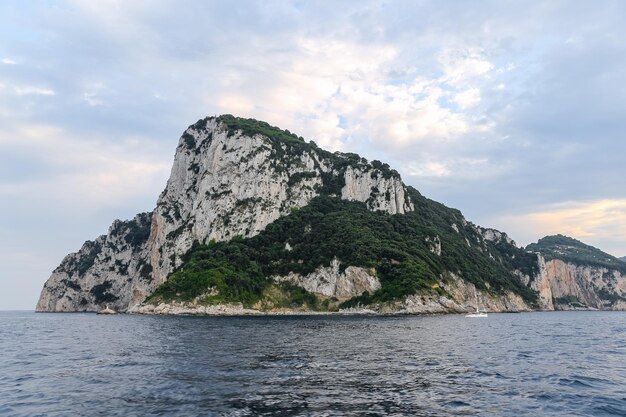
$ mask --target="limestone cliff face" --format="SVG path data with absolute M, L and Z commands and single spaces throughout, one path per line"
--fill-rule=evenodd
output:
M 337 298 L 340 302 L 362 294 L 366 292 L 372 293 L 381 288 L 381 284 L 375 274 L 375 271 L 370 271 L 364 268 L 349 266 L 343 271 L 340 270 L 340 262 L 335 258 L 329 267 L 320 267 L 312 273 L 305 275 L 298 274 L 293 272 L 285 276 L 276 276 L 272 279 L 277 282 L 287 282 L 299 286 L 312 293 L 319 294 L 324 296 Z
M 42 289 L 39 301 L 36 307 L 36 311 L 94 311 L 106 305 L 121 311 L 133 303 L 142 301 L 145 293 L 153 286 L 146 242 L 151 231 L 152 213 L 138 214 L 133 220 L 123 222 L 118 220 L 113 223 L 107 234 L 99 237 L 94 241 L 87 241 L 78 252 L 67 255 L 61 263 L 54 271 Z
M 202 119 L 187 129 L 179 140 L 170 177 L 153 213 L 140 215 L 130 222 L 114 222 L 107 235 L 86 243 L 79 252 L 67 256 L 45 284 L 36 311 L 95 311 L 107 304 L 121 312 L 144 300 L 180 263 L 180 257 L 190 248 L 194 241 L 227 240 L 237 235 L 248 237 L 259 233 L 269 224 L 294 209 L 307 205 L 314 197 L 323 193 L 340 196 L 344 199 L 362 201 L 372 210 L 380 210 L 393 214 L 413 211 L 413 205 L 398 174 L 379 163 L 375 164 L 351 154 L 330 153 L 305 142 L 288 143 L 259 134 L 250 134 L 230 129 L 217 117 Z
M 394 214 L 413 210 L 412 202 L 405 197 L 406 189 L 398 176 L 389 176 L 369 164 L 360 162 L 358 169 L 348 165 L 343 170 L 336 165 L 344 158 L 341 154 L 330 155 L 313 147 L 292 150 L 287 143 L 276 143 L 261 135 L 247 136 L 224 129 L 216 119 L 208 119 L 187 129 L 179 143 L 171 175 L 166 188 L 159 198 L 155 212 L 149 250 L 156 286 L 163 282 L 195 240 L 202 242 L 227 240 L 237 235 L 245 237 L 256 235 L 269 224 L 294 209 L 305 206 L 331 183 L 344 184 L 338 192 L 345 199 L 366 202 L 371 210 L 381 210 Z
M 539 292 L 540 306 L 543 310 L 587 308 L 621 310 L 626 310 L 626 275 L 622 275 L 619 271 L 605 268 L 586 265 L 579 265 L 558 259 L 553 259 L 547 262 L 539 255 L 540 274 L 530 285 Z
M 472 284 L 450 272 L 448 281 L 440 286 L 447 291 L 448 296 L 422 295 L 415 295 L 407 297 L 400 302 L 383 307 L 379 310 L 384 313 L 400 312 L 409 314 L 438 313 L 464 313 L 473 312 L 478 309 L 493 312 L 517 312 L 530 311 L 534 309 L 526 303 L 519 295 L 509 291 L 497 296 L 479 290 Z
M 483 228 L 479 226 L 475 226 L 476 230 L 481 234 L 484 239 L 490 242 L 497 243 L 502 242 L 506 242 L 507 244 L 515 246 L 515 242 L 505 233 L 491 228 Z

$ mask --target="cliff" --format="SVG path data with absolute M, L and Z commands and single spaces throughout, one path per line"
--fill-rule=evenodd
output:
M 620 260 L 593 247 L 585 244 L 575 239 L 560 235 L 543 237 L 536 243 L 527 246 L 526 250 L 539 253 L 540 274 L 528 285 L 539 292 L 539 303 L 541 309 L 548 310 L 597 309 L 626 310 L 626 264 Z
M 170 177 L 152 213 L 143 214 L 128 222 L 115 221 L 106 235 L 85 243 L 78 252 L 67 256 L 44 285 L 36 311 L 95 311 L 106 302 L 121 312 L 144 300 L 180 264 L 180 256 L 186 253 L 194 242 L 224 241 L 236 236 L 250 237 L 257 234 L 276 219 L 306 205 L 316 196 L 322 194 L 335 195 L 343 199 L 364 202 L 370 210 L 381 210 L 391 214 L 410 212 L 413 207 L 398 173 L 377 161 L 371 163 L 353 154 L 330 153 L 289 133 L 259 122 L 226 116 L 204 118 L 185 130 L 179 141 Z
M 140 214 L 130 221 L 114 221 L 107 234 L 86 242 L 78 252 L 68 255 L 44 285 L 36 311 L 97 311 L 108 305 L 118 311 L 171 314 L 209 314 L 296 311 L 368 310 L 383 313 L 427 313 L 471 311 L 478 307 L 496 311 L 520 311 L 561 308 L 623 308 L 624 280 L 612 260 L 585 248 L 595 264 L 582 264 L 558 251 L 549 252 L 548 247 L 521 249 L 503 232 L 474 225 L 458 211 L 424 197 L 416 189 L 404 185 L 398 173 L 379 161 L 370 161 L 350 153 L 330 153 L 292 133 L 255 120 L 224 116 L 204 118 L 186 129 L 178 142 L 171 175 L 152 212 Z
M 67 255 L 44 285 L 35 311 L 97 311 L 107 304 L 121 311 L 131 304 L 140 302 L 154 289 L 154 282 L 151 275 L 152 270 L 147 243 L 150 235 L 153 217 L 152 213 L 143 213 L 128 221 L 115 221 L 109 229 L 108 233 L 92 241 L 87 241 L 78 252 Z

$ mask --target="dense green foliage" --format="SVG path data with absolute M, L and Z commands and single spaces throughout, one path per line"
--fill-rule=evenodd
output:
M 272 282 L 267 277 L 295 272 L 306 274 L 321 266 L 328 266 L 334 257 L 338 258 L 343 266 L 358 266 L 372 269 L 380 279 L 382 287 L 379 291 L 354 299 L 352 303 L 371 303 L 386 302 L 420 292 L 443 292 L 439 284 L 450 270 L 483 289 L 498 293 L 511 289 L 532 303 L 535 299 L 535 293 L 520 283 L 509 271 L 520 268 L 518 262 L 525 262 L 524 252 L 514 247 L 508 249 L 517 255 L 503 254 L 491 243 L 483 241 L 471 225 L 462 228 L 462 216 L 459 212 L 423 197 L 412 188 L 410 192 L 417 210 L 401 216 L 369 211 L 363 203 L 346 201 L 326 196 L 317 197 L 309 205 L 275 221 L 257 236 L 245 239 L 237 238 L 228 242 L 197 244 L 183 257 L 183 263 L 153 295 L 151 300 L 190 300 L 208 294 L 215 294 L 204 298 L 207 303 L 215 303 L 236 301 L 251 305 L 261 300 L 264 292 Z M 432 253 L 429 239 L 437 237 L 441 240 L 442 256 Z M 459 233 L 452 228 L 452 224 L 457 224 Z M 292 250 L 284 249 L 288 242 Z M 316 304 L 311 299 L 306 304 Z
M 542 254 L 546 260 L 558 259 L 580 265 L 587 265 L 595 267 L 602 267 L 626 273 L 626 263 L 592 246 L 583 243 L 573 238 L 558 234 L 542 238 L 536 243 L 531 244 L 526 247 L 526 251 L 537 252 Z
M 265 122 L 256 120 L 236 117 L 229 114 L 218 116 L 218 121 L 224 124 L 228 129 L 230 134 L 234 134 L 239 131 L 246 136 L 253 136 L 257 134 L 260 134 L 270 138 L 282 141 L 286 143 L 304 143 L 304 139 L 291 132 L 272 126 Z
M 112 282 L 106 281 L 101 284 L 95 285 L 90 291 L 94 298 L 94 302 L 97 304 L 101 304 L 109 302 L 114 302 L 119 298 L 108 291 L 112 288 Z

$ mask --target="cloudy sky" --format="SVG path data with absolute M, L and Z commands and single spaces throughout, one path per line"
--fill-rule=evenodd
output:
M 462 210 L 475 223 L 504 230 L 522 246 L 550 233 L 569 234 L 619 257 L 626 253 L 626 3 L 622 1 L 395 1 L 258 1 L 16 1 L 0 1 L 0 309 L 33 309 L 43 283 L 65 254 L 77 250 L 83 242 L 106 232 L 112 220 L 151 210 L 168 177 L 177 141 L 184 128 L 204 116 L 225 113 L 262 119 L 313 140 L 327 149 L 357 152 L 370 159 L 381 159 L 399 170 L 404 180 L 427 196 Z

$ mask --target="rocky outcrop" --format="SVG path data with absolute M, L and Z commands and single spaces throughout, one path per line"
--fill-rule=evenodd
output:
M 100 236 L 94 241 L 87 241 L 78 252 L 68 255 L 54 271 L 42 289 L 35 311 L 97 311 L 109 304 L 113 309 L 125 311 L 128 306 L 143 300 L 144 294 L 152 288 L 151 269 L 146 243 L 150 233 L 152 221 L 152 213 L 143 213 L 128 221 L 115 221 L 106 235 Z
M 237 236 L 244 238 L 255 236 L 276 220 L 309 205 L 315 197 L 322 196 L 336 202 L 338 198 L 362 202 L 361 208 L 379 212 L 386 235 L 393 237 L 377 260 L 379 271 L 388 262 L 391 268 L 401 268 L 402 259 L 414 260 L 424 268 L 409 269 L 411 278 L 425 276 L 430 285 L 440 277 L 451 275 L 426 295 L 414 295 L 376 307 L 379 312 L 463 312 L 473 310 L 477 293 L 481 307 L 493 311 L 524 311 L 530 308 L 518 294 L 532 303 L 534 289 L 539 296 L 538 307 L 545 310 L 575 308 L 626 309 L 626 267 L 623 262 L 581 242 L 560 235 L 544 238 L 535 245 L 536 250 L 522 250 L 503 232 L 474 225 L 466 221 L 460 212 L 425 198 L 416 190 L 403 184 L 398 173 L 379 161 L 369 162 L 355 154 L 327 152 L 287 131 L 282 131 L 265 123 L 226 116 L 204 118 L 186 129 L 178 143 L 170 177 L 152 212 L 138 215 L 131 221 L 115 221 L 106 234 L 84 244 L 78 252 L 67 256 L 44 285 L 36 311 L 97 311 L 108 305 L 115 310 L 162 314 L 231 314 L 239 314 L 239 307 L 205 308 L 197 303 L 148 306 L 140 304 L 182 264 L 182 258 L 196 242 L 227 241 Z M 310 274 L 289 273 L 271 278 L 277 283 L 289 283 L 329 299 L 347 300 L 367 292 L 372 294 L 382 287 L 375 270 L 347 265 L 345 269 L 335 260 L 328 265 L 320 265 Z M 419 239 L 396 249 L 400 236 L 393 233 L 418 233 Z M 470 270 L 472 282 L 484 282 L 484 294 L 460 277 Z M 278 245 L 287 252 L 296 251 L 287 240 Z M 550 253 L 549 262 L 533 253 Z M 366 258 L 360 265 L 370 265 L 373 260 Z M 336 253 L 323 257 L 324 263 Z M 304 263 L 301 257 L 292 262 Z
M 474 285 L 464 280 L 456 274 L 450 273 L 447 280 L 440 285 L 448 295 L 420 294 L 409 296 L 401 301 L 384 305 L 373 307 L 377 312 L 395 314 L 431 314 L 464 313 L 474 312 L 478 309 L 490 312 L 516 312 L 531 311 L 532 309 L 518 294 L 508 291 L 503 294 L 497 295 L 478 290 Z
M 545 310 L 562 309 L 578 309 L 582 308 L 626 310 L 626 275 L 622 275 L 620 271 L 589 265 L 579 265 L 558 259 L 553 259 L 547 262 L 539 255 L 540 272 L 537 277 L 530 285 L 539 292 L 540 302 L 540 308 Z
M 129 222 L 115 222 L 106 235 L 84 245 L 79 252 L 67 256 L 45 284 L 36 311 L 97 311 L 107 303 L 119 311 L 124 311 L 144 300 L 181 263 L 181 256 L 187 252 L 194 241 L 203 242 L 227 240 L 238 235 L 245 237 L 254 236 L 278 218 L 308 204 L 314 197 L 323 193 L 363 202 L 372 210 L 381 210 L 391 214 L 412 212 L 413 205 L 398 174 L 379 162 L 371 163 L 353 154 L 329 153 L 312 144 L 296 140 L 282 140 L 259 134 L 230 129 L 219 117 L 211 117 L 199 121 L 185 131 L 179 141 L 170 177 L 153 213 L 142 215 Z M 132 237 L 136 227 L 143 231 L 141 240 Z M 343 278 L 337 277 L 340 287 L 345 283 Z
M 455 274 L 450 274 L 447 281 L 440 283 L 448 295 L 423 294 L 409 296 L 395 302 L 362 306 L 336 311 L 337 314 L 441 314 L 474 312 L 478 309 L 494 312 L 519 312 L 528 311 L 532 309 L 520 296 L 511 292 L 498 296 L 481 291 Z M 272 277 L 277 282 L 285 282 L 302 287 L 310 292 L 328 297 L 333 297 L 344 300 L 367 291 L 372 292 L 381 287 L 372 272 L 361 268 L 347 267 L 344 274 L 340 272 L 340 263 L 334 259 L 330 267 L 319 268 L 314 272 L 304 276 L 293 273 L 286 276 Z M 232 315 L 277 314 L 334 314 L 326 312 L 314 312 L 304 309 L 288 309 L 274 308 L 262 311 L 251 309 L 246 309 L 240 304 L 209 306 L 200 305 L 193 302 L 172 302 L 155 305 L 148 304 L 135 306 L 128 312 L 137 314 L 172 315 Z
M 372 293 L 381 288 L 381 284 L 375 275 L 375 271 L 370 271 L 364 268 L 350 266 L 341 271 L 339 261 L 335 258 L 329 267 L 320 267 L 310 274 L 304 275 L 292 272 L 285 276 L 276 276 L 272 277 L 275 282 L 286 282 L 303 288 L 312 293 L 334 298 L 343 301 L 362 294 L 366 292 Z
M 269 224 L 294 209 L 305 206 L 331 183 L 342 183 L 341 198 L 366 202 L 372 210 L 382 210 L 392 214 L 413 210 L 412 204 L 405 196 L 405 187 L 398 176 L 390 175 L 359 159 L 357 169 L 349 165 L 342 169 L 336 165 L 345 159 L 340 153 L 332 157 L 315 147 L 290 148 L 288 144 L 273 142 L 263 135 L 248 136 L 223 128 L 217 119 L 208 119 L 187 129 L 180 141 L 170 178 L 157 203 L 149 249 L 155 285 L 163 282 L 195 240 L 202 242 L 227 240 L 237 235 L 247 237 L 256 235 Z
M 406 194 L 406 189 L 399 176 L 394 176 L 384 172 L 373 170 L 369 165 L 362 168 L 355 168 L 348 166 L 344 173 L 345 184 L 341 190 L 341 197 L 346 200 L 365 201 L 372 210 L 379 210 L 394 214 L 398 213 L 402 214 L 413 209 L 413 205 Z
M 222 316 L 257 315 L 262 313 L 257 310 L 245 308 L 241 303 L 206 306 L 191 303 L 173 302 L 171 303 L 161 303 L 157 305 L 147 304 L 138 304 L 131 306 L 127 312 L 133 314 L 158 315 L 197 315 Z
M 475 227 L 485 240 L 494 243 L 498 243 L 502 241 L 507 243 L 507 244 L 515 246 L 515 242 L 505 233 L 491 228 L 483 228 L 479 226 L 475 226 Z

